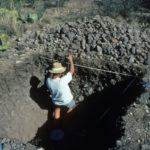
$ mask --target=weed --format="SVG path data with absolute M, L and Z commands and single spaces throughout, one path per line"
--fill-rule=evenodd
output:
M 1 33 L 0 36 L 0 50 L 7 50 L 8 48 L 8 42 L 9 38 L 7 34 L 5 33 Z
M 0 24 L 0 31 L 6 32 L 7 34 L 11 36 L 12 35 L 16 35 L 20 32 L 20 28 L 21 30 L 22 28 L 21 22 L 18 21 L 18 16 L 19 16 L 17 11 L 15 10 L 10 11 L 6 9 L 0 9 L 0 21 L 1 19 Z

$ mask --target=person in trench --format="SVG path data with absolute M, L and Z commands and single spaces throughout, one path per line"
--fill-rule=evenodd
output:
M 69 85 L 68 85 L 72 79 L 72 75 L 74 74 L 74 65 L 73 61 L 72 56 L 68 56 L 70 57 L 66 57 L 70 62 L 70 71 L 65 75 L 62 74 L 66 71 L 66 67 L 63 67 L 61 63 L 57 62 L 53 63 L 53 66 L 51 70 L 48 71 L 53 74 L 52 75 L 51 79 L 49 76 L 46 80 L 46 84 L 52 96 L 52 101 L 54 105 L 54 111 L 53 115 L 55 120 L 56 120 L 60 119 L 61 111 L 62 107 L 67 107 L 67 109 L 66 113 L 70 113 L 74 108 L 75 106 L 75 102 L 73 98 L 73 96 L 70 89 Z

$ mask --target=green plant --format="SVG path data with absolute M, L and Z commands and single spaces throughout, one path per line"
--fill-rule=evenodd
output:
M 8 48 L 8 42 L 9 38 L 7 34 L 5 33 L 1 33 L 0 36 L 0 50 L 7 50 Z
M 22 16 L 21 20 L 23 21 L 21 22 L 33 23 L 38 20 L 42 20 L 42 17 L 43 15 L 39 13 L 40 14 L 36 13 L 30 13 L 25 17 L 26 16 Z
M 6 33 L 2 33 L 0 36 L 0 38 L 4 44 L 5 43 L 7 42 L 9 38 L 7 34 Z
M 34 13 L 33 14 L 29 14 L 29 19 L 30 17 L 33 21 L 33 22 L 38 20 L 38 14 Z

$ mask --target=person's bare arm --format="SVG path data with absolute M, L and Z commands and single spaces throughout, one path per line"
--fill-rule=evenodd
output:
M 73 60 L 71 55 L 68 57 L 67 58 L 70 62 L 70 71 L 73 76 L 74 72 L 74 65 Z

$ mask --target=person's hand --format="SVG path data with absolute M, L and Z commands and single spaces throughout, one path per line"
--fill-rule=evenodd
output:
M 73 62 L 72 57 L 70 54 L 69 57 L 65 57 L 70 61 L 70 72 L 73 76 L 74 72 L 74 66 Z
M 70 55 L 67 57 L 66 58 L 70 61 L 72 61 L 72 56 Z

